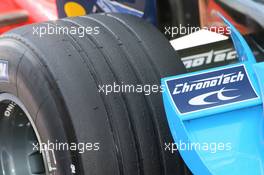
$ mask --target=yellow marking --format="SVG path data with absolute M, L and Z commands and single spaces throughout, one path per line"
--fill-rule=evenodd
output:
M 84 7 L 80 4 L 76 2 L 67 2 L 64 6 L 64 8 L 65 12 L 68 17 L 81 16 L 82 16 L 86 15 L 86 11 Z

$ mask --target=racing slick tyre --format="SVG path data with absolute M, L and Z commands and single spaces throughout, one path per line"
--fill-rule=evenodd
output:
M 185 69 L 177 54 L 163 35 L 154 27 L 140 19 L 129 15 L 113 14 L 97 14 L 88 16 L 70 18 L 30 25 L 13 30 L 3 35 L 0 39 L 0 98 L 0 110 L 1 114 L 0 123 L 0 172 L 10 175 L 14 172 L 19 175 L 36 174 L 47 174 L 66 175 L 70 174 L 89 175 L 185 175 L 186 168 L 178 153 L 174 154 L 165 150 L 164 144 L 172 142 L 171 136 L 164 112 L 160 90 L 160 78 L 185 73 Z M 110 85 L 130 85 L 148 87 L 152 87 L 152 93 L 121 92 L 114 89 L 108 93 Z M 83 27 L 87 28 L 85 34 L 81 34 Z M 58 33 L 61 28 L 64 33 Z

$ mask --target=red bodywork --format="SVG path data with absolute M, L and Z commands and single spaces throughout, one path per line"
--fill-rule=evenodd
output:
M 8 15 L 14 13 L 23 11 L 23 12 L 27 14 L 28 18 L 24 21 L 9 25 L 0 27 L 0 34 L 5 32 L 13 28 L 28 24 L 45 21 L 50 20 L 54 20 L 58 18 L 56 4 L 55 0 L 0 0 L 0 18 L 3 17 L 3 18 Z
M 46 21 L 50 20 L 54 20 L 58 18 L 56 0 L 0 0 L 0 34 L 5 32 L 13 28 L 28 24 Z M 225 26 L 222 21 L 215 12 L 219 12 L 225 16 L 242 34 L 250 33 L 251 29 L 248 27 L 242 25 L 237 22 L 214 0 L 199 0 L 200 18 L 201 26 L 213 27 L 211 26 Z M 1 21 L 5 21 L 5 17 L 16 12 L 24 12 L 21 14 L 27 14 L 27 19 L 10 24 L 2 25 Z M 217 33 L 217 28 L 216 31 Z
M 246 34 L 252 32 L 250 28 L 250 27 L 242 25 L 232 18 L 232 16 L 219 4 L 214 0 L 199 0 L 200 16 L 201 25 L 210 27 L 211 26 L 225 26 L 224 22 L 223 21 L 217 14 L 217 12 L 219 12 L 229 21 L 243 34 Z

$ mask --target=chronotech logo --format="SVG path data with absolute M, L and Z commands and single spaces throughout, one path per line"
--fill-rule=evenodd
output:
M 220 90 L 210 92 L 194 97 L 191 99 L 190 99 L 188 103 L 191 105 L 206 105 L 219 103 L 221 101 L 226 101 L 234 99 L 240 96 L 241 95 L 237 95 L 228 97 L 224 95 L 224 92 L 233 91 L 239 90 L 237 89 L 227 89 L 223 88 Z M 205 100 L 211 96 L 213 96 L 216 95 L 217 101 L 214 101 L 212 102 L 207 101 Z
M 181 59 L 183 63 L 187 69 L 196 68 L 205 65 L 227 61 L 233 60 L 237 59 L 237 55 L 235 50 L 231 48 L 230 49 L 220 50 L 216 51 L 212 50 L 208 52 L 190 56 L 181 58 Z
M 256 98 L 258 97 L 253 88 L 250 81 L 245 69 L 243 65 L 234 67 L 215 71 L 178 78 L 173 79 L 167 81 L 167 85 L 169 89 L 172 98 L 179 112 L 183 114 L 186 113 L 198 111 L 215 107 L 244 101 Z

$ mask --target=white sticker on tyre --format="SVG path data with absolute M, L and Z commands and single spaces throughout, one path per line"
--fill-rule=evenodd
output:
M 9 81 L 8 68 L 8 61 L 2 60 L 0 60 L 0 82 L 5 82 Z

